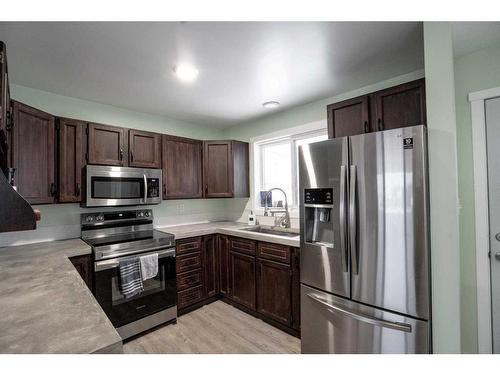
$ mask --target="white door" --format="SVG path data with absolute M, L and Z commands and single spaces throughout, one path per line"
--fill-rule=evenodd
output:
M 486 123 L 487 154 L 488 166 L 488 185 L 489 205 L 490 259 L 491 281 L 493 344 L 493 353 L 500 354 L 500 98 L 493 98 L 485 101 Z

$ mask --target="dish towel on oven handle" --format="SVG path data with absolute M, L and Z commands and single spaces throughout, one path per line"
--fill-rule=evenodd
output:
M 140 263 L 142 276 L 142 280 L 144 281 L 155 277 L 158 273 L 158 253 L 154 253 L 148 255 L 142 256 L 138 259 L 140 259 Z
M 121 291 L 127 299 L 143 292 L 144 288 L 143 286 L 140 262 L 138 258 L 133 258 L 131 259 L 121 260 L 119 263 L 119 272 L 121 284 Z

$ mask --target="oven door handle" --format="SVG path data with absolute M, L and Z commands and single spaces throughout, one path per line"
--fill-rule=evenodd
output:
M 148 253 L 142 253 L 131 256 L 121 257 L 113 259 L 95 262 L 94 265 L 95 272 L 97 272 L 113 268 L 118 268 L 120 260 L 125 260 L 135 258 L 139 258 L 143 256 L 152 254 L 157 253 L 159 259 L 167 257 L 175 257 L 175 248 L 169 248 L 163 250 L 147 252 Z
M 147 201 L 148 192 L 147 189 L 148 191 L 147 179 L 146 174 L 143 174 L 144 186 L 144 203 L 148 202 Z

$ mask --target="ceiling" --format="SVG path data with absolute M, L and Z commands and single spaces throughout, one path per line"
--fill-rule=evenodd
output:
M 0 22 L 0 37 L 7 45 L 11 83 L 22 85 L 59 94 L 222 128 L 352 89 L 423 68 L 423 26 L 418 22 L 253 22 L 69 23 L 14 23 Z M 198 80 L 190 84 L 179 82 L 173 74 L 173 67 L 180 62 L 192 62 L 199 70 Z M 279 101 L 282 106 L 273 110 L 263 108 L 261 103 L 272 100 Z

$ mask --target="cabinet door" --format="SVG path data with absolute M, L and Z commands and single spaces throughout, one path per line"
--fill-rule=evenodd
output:
M 85 155 L 86 135 L 85 128 L 86 124 L 82 121 L 63 118 L 57 118 L 58 136 L 59 160 L 58 164 L 59 186 L 58 190 L 60 203 L 73 202 L 81 202 L 82 173 L 82 169 L 85 165 Z
M 216 244 L 217 239 L 215 235 L 212 235 L 203 237 L 203 247 L 204 255 L 203 259 L 204 263 L 205 281 L 205 293 L 206 297 L 211 297 L 217 295 L 219 292 L 219 265 L 217 248 Z
M 161 134 L 135 130 L 129 130 L 129 166 L 133 167 L 154 168 L 161 168 Z
M 231 298 L 236 302 L 251 309 L 255 310 L 256 306 L 256 265 L 254 256 L 245 255 L 230 251 L 231 283 L 230 282 L 231 294 Z
M 369 96 L 362 96 L 359 97 L 336 103 L 327 106 L 328 121 L 328 132 L 329 138 L 348 136 L 370 132 L 371 131 L 369 121 Z
M 55 119 L 51 115 L 18 102 L 13 101 L 14 123 L 12 134 L 12 166 L 16 168 L 15 183 L 18 188 L 18 192 L 31 204 L 46 204 L 53 203 L 56 195 L 55 172 Z
M 93 263 L 90 255 L 84 255 L 82 256 L 77 256 L 70 258 L 70 260 L 76 269 L 91 291 L 93 290 L 93 276 L 92 267 Z
M 220 292 L 222 296 L 230 297 L 231 293 L 230 284 L 230 268 L 229 245 L 229 241 L 227 236 L 223 235 L 217 235 L 217 247 L 219 263 L 219 278 Z
M 263 259 L 258 259 L 257 286 L 258 294 L 257 303 L 258 301 L 257 311 L 268 317 L 286 325 L 291 325 L 292 317 L 292 275 L 291 266 Z
M 164 135 L 162 140 L 163 150 L 163 187 L 164 199 L 199 198 L 203 197 L 202 178 L 202 142 L 195 140 L 177 137 L 168 136 Z
M 7 62 L 5 44 L 0 41 L 0 172 L 6 170 L 9 164 L 8 142 L 7 125 L 10 112 L 10 106 L 9 87 L 7 67 Z
M 232 146 L 232 141 L 204 141 L 203 161 L 204 165 L 203 180 L 205 186 L 204 196 L 208 198 L 227 197 L 233 197 L 233 169 Z
M 373 117 L 374 130 L 385 130 L 410 126 L 426 124 L 425 91 L 425 80 L 422 79 L 400 85 L 384 90 L 372 94 L 374 110 Z
M 115 166 L 127 166 L 128 154 L 127 143 L 127 129 L 118 127 L 114 127 L 105 125 L 90 123 L 88 126 L 88 163 L 91 164 L 110 165 Z
M 292 327 L 300 332 L 300 248 L 293 248 L 292 251 L 291 263 L 292 271 Z

